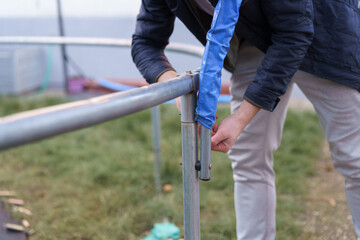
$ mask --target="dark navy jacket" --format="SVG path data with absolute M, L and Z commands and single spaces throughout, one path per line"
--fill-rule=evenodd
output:
M 245 96 L 252 103 L 270 111 L 274 110 L 280 96 L 285 93 L 287 86 L 297 69 L 305 71 L 326 79 L 360 90 L 360 5 L 359 0 L 248 0 L 240 7 L 240 16 L 236 27 L 234 40 L 244 38 L 267 54 L 258 70 L 254 80 L 247 89 Z M 136 29 L 133 36 L 132 49 L 133 60 L 146 80 L 150 83 L 156 82 L 157 78 L 164 72 L 173 69 L 165 56 L 163 51 L 173 30 L 175 16 L 180 19 L 202 44 L 206 44 L 206 33 L 210 27 L 212 17 L 199 9 L 193 0 L 142 0 L 142 5 L 137 20 Z M 236 61 L 236 48 L 238 44 L 232 44 L 224 64 L 224 67 L 232 72 Z M 209 0 L 215 5 L 217 0 Z

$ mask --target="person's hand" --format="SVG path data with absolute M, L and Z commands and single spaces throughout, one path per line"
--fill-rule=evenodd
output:
M 228 116 L 219 126 L 212 137 L 211 142 L 212 150 L 217 151 L 224 152 L 224 153 L 228 152 L 235 142 L 243 130 L 260 109 L 260 108 L 252 104 L 245 100 L 244 101 L 239 108 L 235 113 Z
M 160 82 L 162 82 L 170 80 L 176 78 L 179 74 L 177 72 L 170 70 L 171 71 L 167 71 L 160 75 L 160 76 L 157 81 Z M 174 98 L 175 104 L 179 112 L 181 112 L 181 98 L 179 97 L 175 99 Z
M 235 142 L 237 138 L 240 134 L 242 130 L 242 128 L 240 124 L 239 125 L 239 120 L 235 114 L 231 114 L 225 119 L 222 122 L 212 136 L 211 141 L 211 146 L 212 150 L 217 151 L 223 152 L 225 153 L 229 151 L 232 146 Z

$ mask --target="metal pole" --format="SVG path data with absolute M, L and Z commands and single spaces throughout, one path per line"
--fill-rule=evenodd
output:
M 199 191 L 199 178 L 198 173 L 195 169 L 195 165 L 198 156 L 197 133 L 197 125 L 194 119 L 196 97 L 195 92 L 182 96 L 181 101 L 181 120 L 182 142 L 182 154 L 183 186 L 183 197 L 184 219 L 184 238 L 187 240 L 200 240 L 200 214 Z
M 0 119 L 0 150 L 16 146 L 57 135 L 71 131 L 87 127 L 110 120 L 149 108 L 165 102 L 193 91 L 194 87 L 194 82 L 192 76 L 188 75 L 183 75 L 169 81 L 157 83 L 137 89 L 116 93 L 106 95 L 86 100 L 39 109 L 16 114 L 6 117 Z
M 115 47 L 131 47 L 131 39 L 99 38 L 73 37 L 38 37 L 16 36 L 0 36 L 0 44 L 20 44 L 55 45 L 64 45 L 87 46 L 92 46 Z M 170 51 L 195 56 L 201 58 L 205 48 L 197 46 L 188 44 L 178 43 L 170 43 L 166 48 L 167 51 Z
M 63 69 L 65 81 L 64 84 L 64 89 L 67 94 L 69 91 L 68 77 L 67 60 L 66 45 L 61 45 L 61 53 L 63 57 Z M 59 33 L 61 37 L 64 37 L 65 35 L 64 31 L 64 27 L 62 15 L 62 11 L 61 4 L 60 0 L 57 0 L 57 7 L 58 17 Z
M 153 133 L 153 143 L 154 159 L 155 157 L 154 164 L 154 172 L 155 188 L 157 192 L 157 193 L 161 193 L 161 173 L 160 175 L 161 168 L 161 164 L 162 160 L 161 155 L 161 148 L 160 143 L 161 135 L 161 131 L 160 124 L 161 126 L 160 110 L 160 106 L 157 106 L 152 109 L 152 113 Z
M 208 181 L 210 180 L 211 170 L 211 129 L 209 129 L 203 126 L 201 126 L 200 135 L 200 162 L 201 166 L 200 175 L 200 179 L 204 181 Z

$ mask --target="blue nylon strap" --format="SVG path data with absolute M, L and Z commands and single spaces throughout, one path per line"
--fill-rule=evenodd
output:
M 200 78 L 199 91 L 195 116 L 195 118 L 199 123 L 208 128 L 211 129 L 215 121 L 218 99 L 220 95 L 221 85 L 221 73 L 223 66 L 223 62 L 227 54 L 230 45 L 229 43 L 233 35 L 239 15 L 239 10 L 242 0 L 219 0 L 215 9 L 213 18 L 211 28 L 207 34 L 207 42 L 203 56 L 200 74 Z

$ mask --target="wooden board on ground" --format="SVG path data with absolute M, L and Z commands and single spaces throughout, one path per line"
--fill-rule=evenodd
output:
M 26 240 L 26 234 L 23 232 L 9 231 L 5 229 L 4 225 L 7 223 L 19 224 L 16 221 L 11 219 L 10 217 L 10 213 L 6 211 L 0 206 L 0 239 L 3 240 Z

